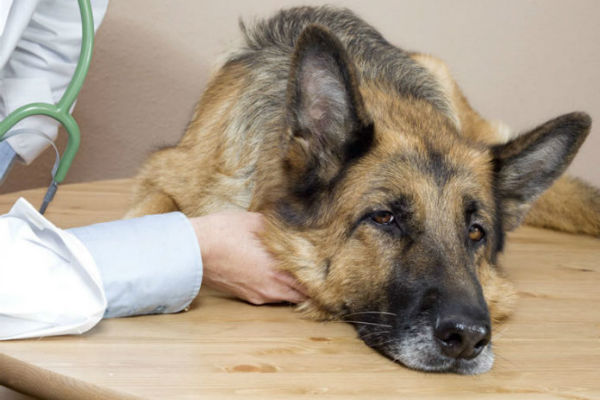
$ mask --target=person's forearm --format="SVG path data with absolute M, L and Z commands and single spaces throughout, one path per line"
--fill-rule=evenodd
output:
M 144 314 L 177 312 L 186 308 L 197 295 L 202 279 L 202 262 L 199 245 L 189 220 L 182 213 L 168 213 L 93 225 L 69 230 L 86 246 L 94 259 L 100 272 L 108 303 L 105 317 L 119 317 Z

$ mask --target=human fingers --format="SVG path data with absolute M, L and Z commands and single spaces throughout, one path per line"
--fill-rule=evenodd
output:
M 283 284 L 288 286 L 292 289 L 306 297 L 309 297 L 307 288 L 301 283 L 290 273 L 286 271 L 275 271 L 275 278 Z
M 293 289 L 289 289 L 287 293 L 286 298 L 282 301 L 286 301 L 290 303 L 296 304 L 301 303 L 309 299 L 308 298 L 308 297 L 302 293 L 297 291 Z
M 242 290 L 234 291 L 237 297 L 250 303 L 255 305 L 259 305 L 276 303 L 287 302 L 297 304 L 302 302 L 308 300 L 308 297 L 301 293 L 286 285 L 279 285 L 275 284 L 274 286 L 262 291 L 260 290 L 256 291 L 251 289 L 249 290 Z

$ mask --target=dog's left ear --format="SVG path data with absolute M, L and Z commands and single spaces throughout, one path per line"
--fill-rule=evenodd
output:
M 309 195 L 328 185 L 339 173 L 345 164 L 359 157 L 367 151 L 373 139 L 373 127 L 366 113 L 358 87 L 355 70 L 339 40 L 326 29 L 317 25 L 310 25 L 302 32 L 298 40 L 293 54 L 287 94 L 287 120 L 289 134 L 284 162 L 295 191 L 301 195 Z
M 518 226 L 529 209 L 532 202 L 541 194 L 562 174 L 573 158 L 589 132 L 591 124 L 591 118 L 586 113 L 570 113 L 551 120 L 505 144 L 492 147 L 492 154 L 494 158 L 496 177 L 496 187 L 503 214 L 503 225 L 506 230 L 512 230 Z

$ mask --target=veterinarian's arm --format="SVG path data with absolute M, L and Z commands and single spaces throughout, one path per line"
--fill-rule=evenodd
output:
M 278 270 L 273 259 L 263 247 L 256 235 L 263 229 L 263 219 L 262 214 L 240 211 L 217 213 L 191 219 L 202 250 L 202 259 L 204 266 L 204 281 L 207 285 L 230 293 L 253 304 L 260 304 L 286 301 L 294 303 L 298 303 L 307 299 L 306 291 L 290 274 Z
M 186 308 L 197 295 L 201 282 L 234 295 L 253 304 L 260 304 L 286 301 L 296 303 L 306 300 L 303 288 L 288 274 L 277 270 L 273 261 L 256 236 L 262 228 L 262 216 L 256 213 L 242 212 L 223 212 L 190 219 L 177 212 L 93 225 L 69 230 L 81 240 L 93 256 L 102 277 L 108 304 L 105 317 L 118 317 L 151 313 L 176 312 Z
M 0 340 L 85 332 L 96 324 L 102 317 L 120 317 L 144 314 L 177 312 L 185 309 L 197 295 L 204 275 L 207 284 L 223 289 L 243 299 L 257 304 L 281 301 L 299 302 L 305 299 L 302 289 L 291 276 L 278 272 L 273 261 L 255 235 L 263 228 L 260 214 L 244 212 L 214 214 L 189 220 L 183 213 L 160 214 L 63 230 L 53 225 L 41 215 L 25 199 L 19 199 L 8 214 L 0 216 L 0 239 L 8 246 L 0 254 L 0 290 L 6 297 L 0 304 Z M 31 316 L 23 320 L 22 315 Z
M 92 256 L 99 270 L 106 295 L 107 305 L 105 317 L 120 317 L 144 314 L 177 312 L 186 308 L 198 294 L 202 280 L 203 268 L 197 239 L 188 218 L 181 213 L 169 213 L 97 224 L 69 230 L 83 243 Z

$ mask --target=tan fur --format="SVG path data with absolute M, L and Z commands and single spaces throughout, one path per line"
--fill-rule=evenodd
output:
M 502 322 L 511 315 L 514 309 L 518 295 L 514 286 L 504 275 L 502 271 L 495 268 L 484 262 L 479 268 L 478 272 L 478 276 L 481 283 L 492 320 L 494 326 L 498 323 Z
M 473 109 L 453 78 L 447 65 L 441 60 L 431 55 L 415 53 L 410 56 L 430 71 L 437 79 L 443 88 L 460 122 L 460 130 L 464 136 L 476 141 L 485 143 L 490 145 L 494 144 L 505 143 L 511 136 L 507 127 L 499 122 L 488 121 L 483 118 Z
M 247 146 L 247 142 L 240 141 L 236 127 L 228 124 L 231 113 L 235 112 L 237 94 L 243 89 L 245 75 L 242 67 L 234 65 L 222 69 L 216 74 L 196 108 L 193 119 L 179 145 L 175 148 L 170 148 L 156 152 L 144 163 L 136 179 L 133 199 L 134 207 L 128 212 L 127 217 L 179 210 L 192 217 L 226 209 L 247 209 L 251 199 L 252 183 L 248 178 L 247 169 L 257 156 L 257 150 Z M 163 205 L 155 206 L 154 201 L 159 201 Z M 161 194 L 171 200 L 165 199 Z
M 600 191 L 579 179 L 567 176 L 563 176 L 557 180 L 549 190 L 542 194 L 538 200 L 533 204 L 524 222 L 529 225 L 572 233 L 581 233 L 600 237 Z

